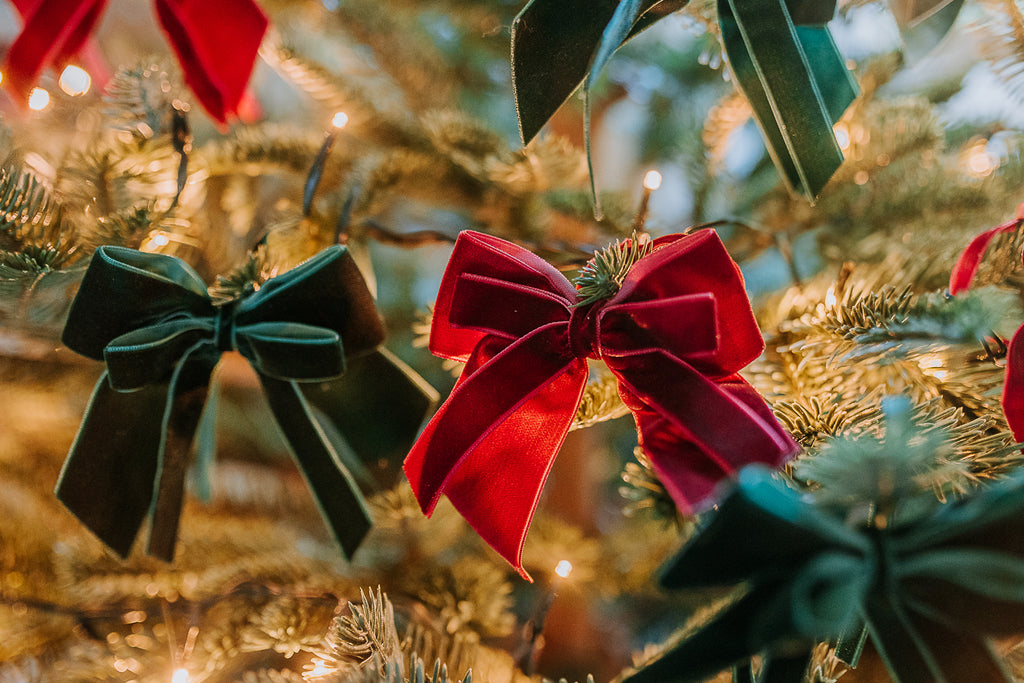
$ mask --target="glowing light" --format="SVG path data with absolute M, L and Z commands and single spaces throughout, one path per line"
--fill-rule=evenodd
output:
M 559 577 L 563 578 L 567 578 L 572 572 L 573 568 L 572 564 L 567 560 L 562 560 L 557 563 L 555 568 L 555 572 Z
M 349 116 L 344 112 L 340 111 L 335 113 L 332 119 L 332 125 L 336 128 L 340 129 L 345 127 L 349 120 Z
M 652 191 L 659 189 L 662 183 L 662 175 L 656 170 L 649 170 L 644 177 L 643 184 L 646 189 Z
M 62 90 L 67 94 L 71 96 L 78 96 L 83 95 L 88 92 L 91 86 L 91 78 L 88 72 L 78 66 L 72 65 L 68 65 L 61 74 L 59 80 L 59 84 Z
M 311 662 L 314 667 L 305 674 L 306 677 L 320 676 L 324 676 L 331 673 L 331 669 L 327 667 L 326 662 L 319 658 L 313 658 Z
M 187 670 L 182 668 L 175 670 L 172 676 L 171 683 L 188 683 L 190 678 Z
M 851 143 L 850 134 L 845 124 L 840 123 L 835 125 L 833 129 L 837 141 L 844 155 L 849 151 Z
M 158 247 L 162 247 L 168 245 L 170 240 L 168 236 L 165 233 L 159 232 L 154 234 L 151 239 L 154 246 Z
M 825 303 L 827 307 L 831 308 L 835 307 L 837 303 L 837 299 L 834 287 L 830 287 L 827 291 L 825 297 Z
M 48 106 L 50 101 L 50 95 L 47 90 L 40 88 L 34 88 L 30 94 L 28 101 L 29 108 L 36 111 L 40 111 Z
M 0 84 L 4 83 L 3 82 L 4 76 L 2 71 L 0 71 Z
M 987 151 L 985 143 L 973 147 L 968 154 L 967 161 L 967 165 L 969 172 L 976 176 L 983 177 L 992 173 L 999 165 L 999 159 L 994 155 Z

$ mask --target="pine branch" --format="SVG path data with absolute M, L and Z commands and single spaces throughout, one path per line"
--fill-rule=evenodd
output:
M 634 233 L 631 239 L 624 241 L 618 241 L 595 254 L 593 258 L 582 268 L 580 274 L 572 281 L 577 290 L 577 301 L 574 306 L 585 306 L 600 300 L 608 298 L 617 293 L 629 270 L 637 261 L 653 252 L 654 247 L 649 235 Z

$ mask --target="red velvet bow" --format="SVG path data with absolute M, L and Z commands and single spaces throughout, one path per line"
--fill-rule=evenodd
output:
M 1008 347 L 1006 371 L 1001 402 L 1007 422 L 1017 442 L 1024 442 L 1024 324 L 1015 333 Z M 976 236 L 962 252 L 952 270 L 949 287 L 950 293 L 955 295 L 968 289 L 978 269 L 989 244 L 996 235 L 1016 231 L 1024 221 L 1024 203 L 1018 206 L 1016 219 L 985 231 Z
M 714 231 L 706 230 L 690 235 L 676 235 L 655 240 L 655 250 L 632 267 L 615 297 L 577 308 L 575 288 L 556 269 L 532 253 L 498 238 L 474 232 L 460 234 L 443 278 L 435 308 L 429 348 L 434 354 L 468 363 L 456 387 L 423 432 L 405 462 L 405 471 L 424 512 L 429 515 L 444 493 L 481 536 L 527 578 L 521 562 L 522 546 L 548 472 L 573 420 L 588 377 L 587 358 L 602 358 L 617 377 L 621 397 L 635 416 L 642 445 L 674 500 L 685 510 L 705 500 L 717 482 L 751 461 L 778 465 L 797 449 L 754 389 L 734 373 L 758 357 L 764 346 L 737 268 Z
M 236 111 L 251 73 L 258 49 L 268 24 L 267 18 L 253 0 L 155 0 L 157 14 L 183 69 L 185 80 L 210 115 L 222 123 Z M 3 69 L 5 80 L 19 96 L 26 99 L 41 70 L 51 63 L 63 64 L 78 52 L 100 17 L 107 0 L 11 0 L 24 19 L 24 27 L 8 52 Z

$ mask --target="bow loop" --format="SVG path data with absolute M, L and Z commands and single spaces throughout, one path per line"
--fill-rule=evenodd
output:
M 235 313 L 237 327 L 265 322 L 290 322 L 332 330 L 344 339 L 348 355 L 353 355 L 374 349 L 383 341 L 385 334 L 383 324 L 373 304 L 373 300 L 356 265 L 343 246 L 333 245 L 289 271 L 266 282 L 256 293 L 240 302 Z
M 342 339 L 335 331 L 320 327 L 287 322 L 276 323 L 270 322 L 239 327 L 235 336 L 238 351 L 249 360 L 258 373 L 278 379 L 308 382 L 334 379 L 344 374 L 345 364 Z
M 757 358 L 764 349 L 764 343 L 746 292 L 742 274 L 714 230 L 703 230 L 692 234 L 669 236 L 656 240 L 654 252 L 637 263 L 628 273 L 618 293 L 609 304 L 670 300 L 687 295 L 712 296 L 715 307 L 715 334 L 718 340 L 728 340 L 698 360 L 716 370 L 715 375 L 722 377 L 734 374 Z M 687 344 L 680 338 L 694 334 L 694 328 L 671 330 L 673 321 L 667 320 L 662 323 L 650 323 L 650 316 L 641 316 L 648 320 L 648 329 L 673 340 L 673 344 Z M 701 321 L 694 319 L 679 321 L 697 323 Z M 696 334 L 711 334 L 706 329 Z
M 112 388 L 119 391 L 134 391 L 146 385 L 166 380 L 180 361 L 189 354 L 190 349 L 209 342 L 213 335 L 213 326 L 206 320 L 188 318 L 173 320 L 145 327 L 118 337 L 104 348 L 103 357 L 107 365 L 108 380 Z
M 200 276 L 181 260 L 165 255 L 148 254 L 117 246 L 101 246 L 96 251 L 81 283 L 75 304 L 71 309 L 62 337 L 63 342 L 74 351 L 97 360 L 104 358 L 104 348 L 115 339 L 140 328 L 178 318 L 196 319 L 212 316 L 213 308 Z
M 708 292 L 650 301 L 634 302 L 606 306 L 600 313 L 600 354 L 625 356 L 664 349 L 680 359 L 685 359 L 706 374 L 723 375 L 732 374 L 715 365 L 714 358 L 719 342 L 717 309 L 715 296 Z
M 465 231 L 459 236 L 445 271 L 435 305 L 430 338 L 430 351 L 436 355 L 465 362 L 486 333 L 475 329 L 459 327 L 452 323 L 452 310 L 463 306 L 457 300 L 457 289 L 464 276 L 478 275 L 553 294 L 569 302 L 575 300 L 575 289 L 554 267 L 529 251 L 499 238 L 471 231 Z
M 450 327 L 513 339 L 521 337 L 540 327 L 553 322 L 566 321 L 570 318 L 570 301 L 551 291 L 484 275 L 466 273 L 459 276 L 455 286 L 449 317 Z

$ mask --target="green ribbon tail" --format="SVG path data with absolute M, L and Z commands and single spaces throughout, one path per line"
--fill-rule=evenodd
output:
M 333 442 L 343 438 L 344 444 L 335 444 L 335 449 L 352 472 L 365 471 L 370 478 L 370 488 L 390 488 L 397 484 L 401 474 L 402 461 L 412 446 L 425 418 L 439 400 L 438 393 L 409 367 L 389 351 L 382 348 L 374 352 L 348 359 L 345 375 L 338 381 L 299 383 L 303 396 L 313 408 L 325 432 Z
M 732 667 L 732 683 L 758 683 L 757 677 L 755 676 L 753 668 L 753 663 L 750 659 L 745 661 Z
M 111 388 L 105 373 L 97 382 L 78 433 L 65 462 L 55 489 L 56 498 L 103 542 L 122 557 L 127 557 L 152 502 L 160 450 L 163 438 L 161 422 L 152 417 L 165 413 L 170 388 L 167 383 L 151 385 L 130 393 L 118 392 Z
M 313 409 L 296 382 L 275 379 L 261 374 L 259 377 L 273 414 L 314 496 L 322 515 L 345 555 L 350 559 L 368 532 L 372 523 L 365 501 L 353 477 L 343 465 L 313 413 Z
M 924 58 L 929 53 L 943 40 L 956 20 L 964 3 L 963 0 L 952 0 L 921 2 L 911 2 L 895 0 L 893 11 L 896 16 L 904 46 L 904 53 L 909 61 L 914 62 Z
M 918 681 L 935 681 L 939 683 L 952 683 L 969 680 L 973 683 L 1010 683 L 1014 680 L 1005 669 L 987 642 L 971 634 L 948 627 L 936 621 L 911 612 L 880 592 L 871 596 L 867 604 L 867 622 L 875 647 L 896 683 L 910 683 Z
M 789 186 L 812 200 L 816 198 L 843 161 L 843 155 L 831 127 L 859 92 L 825 25 L 796 27 L 787 5 L 780 0 L 717 0 L 723 45 L 738 86 L 751 104 L 755 118 L 764 135 L 769 153 Z M 810 19 L 818 22 L 820 11 L 815 11 Z
M 169 384 L 168 401 L 163 412 L 161 431 L 164 437 L 163 447 L 159 452 L 155 492 L 150 509 L 151 525 L 146 553 L 169 562 L 173 559 L 184 497 L 185 481 L 191 454 L 191 448 L 206 400 L 210 378 L 220 354 L 194 353 L 203 344 L 197 343 L 182 359 L 175 368 Z

